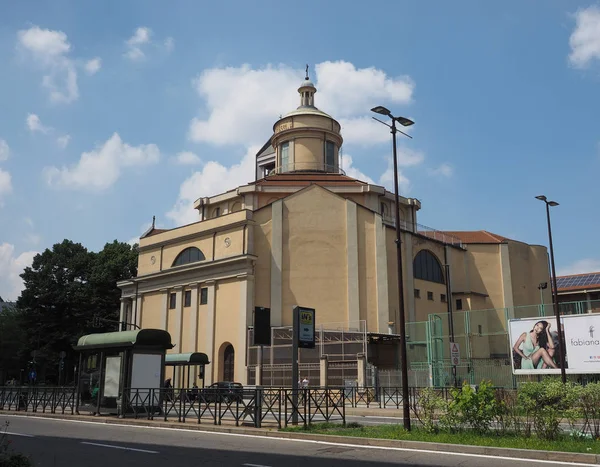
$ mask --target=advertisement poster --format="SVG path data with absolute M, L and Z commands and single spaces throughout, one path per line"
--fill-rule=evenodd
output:
M 522 374 L 560 374 L 560 359 L 558 353 L 560 346 L 555 317 L 549 316 L 509 320 L 509 338 L 513 373 L 517 375 Z M 561 315 L 561 326 L 564 334 L 566 351 L 565 355 L 566 373 L 573 374 L 600 373 L 600 314 Z

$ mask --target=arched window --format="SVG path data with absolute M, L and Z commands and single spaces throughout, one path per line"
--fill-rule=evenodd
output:
M 234 360 L 235 354 L 233 346 L 230 344 L 224 349 L 223 372 L 224 370 L 223 377 L 223 381 L 227 381 L 232 382 L 234 381 Z
M 196 262 L 203 261 L 206 259 L 202 251 L 195 247 L 189 247 L 180 252 L 174 261 L 172 266 L 174 267 Z
M 444 284 L 445 282 L 441 266 L 439 261 L 435 255 L 428 250 L 422 250 L 417 253 L 413 262 L 413 270 L 414 278 Z

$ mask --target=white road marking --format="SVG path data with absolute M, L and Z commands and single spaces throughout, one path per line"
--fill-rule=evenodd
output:
M 347 443 L 338 443 L 327 441 L 285 438 L 286 437 L 267 436 L 233 433 L 218 432 L 177 428 L 141 426 L 79 420 L 12 415 L 3 415 L 7 417 L 24 418 L 29 419 L 98 425 L 103 426 L 119 427 L 127 429 L 157 430 L 192 433 L 196 434 L 200 433 L 210 435 L 241 437 L 265 440 L 274 440 L 288 442 L 308 443 L 333 446 L 341 446 L 355 448 L 408 452 L 433 454 L 441 456 L 447 455 L 488 459 L 498 459 L 523 462 L 556 465 L 565 465 L 581 467 L 599 467 L 596 463 L 592 464 L 558 461 L 499 456 L 480 454 L 451 452 L 411 448 L 390 447 L 362 445 Z
M 98 443 L 88 442 L 81 442 L 81 444 L 90 445 L 109 448 L 125 450 L 139 452 L 154 454 L 158 454 L 159 452 L 158 451 L 154 451 L 139 449 L 120 446 L 111 445 Z
M 35 436 L 33 435 L 19 433 L 9 432 L 5 432 L 5 434 L 14 436 L 18 436 L 32 438 Z
M 241 465 L 249 467 L 271 467 L 269 466 L 257 464 L 246 463 Z

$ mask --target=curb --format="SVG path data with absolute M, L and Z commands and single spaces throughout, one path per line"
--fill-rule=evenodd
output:
M 594 454 L 577 453 L 480 446 L 414 441 L 380 439 L 291 432 L 283 432 L 276 429 L 272 429 L 201 424 L 128 419 L 119 419 L 108 417 L 92 417 L 83 415 L 53 414 L 12 411 L 1 411 L 0 416 L 6 415 L 63 420 L 78 420 L 110 425 L 148 427 L 192 430 L 196 431 L 254 435 L 269 438 L 294 439 L 360 446 L 422 450 L 460 454 L 469 454 L 511 458 L 524 458 L 530 460 L 538 460 L 571 463 L 594 464 L 600 465 L 600 455 Z

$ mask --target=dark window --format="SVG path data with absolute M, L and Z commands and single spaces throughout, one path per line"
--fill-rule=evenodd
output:
M 223 381 L 230 381 L 230 382 L 234 380 L 234 357 L 235 355 L 233 346 L 230 344 L 225 348 L 224 353 L 224 359 L 223 363 L 224 367 Z
M 191 294 L 191 290 L 187 290 L 185 291 L 184 300 L 184 307 L 190 307 L 191 305 L 191 300 L 192 296 Z
M 206 259 L 202 251 L 195 247 L 190 247 L 185 249 L 181 252 L 179 254 L 174 261 L 172 266 L 179 266 L 191 263 L 202 261 Z
M 413 263 L 414 278 L 439 283 L 445 283 L 440 263 L 436 257 L 429 250 L 422 250 L 417 253 Z
M 200 293 L 200 304 L 203 305 L 207 304 L 208 300 L 208 288 L 204 287 L 205 288 L 201 288 Z
M 433 292 L 428 291 L 427 294 L 427 299 L 432 301 L 434 300 L 434 296 Z
M 169 309 L 175 309 L 176 307 L 176 293 L 171 293 L 169 297 Z
M 211 217 L 215 218 L 219 216 L 220 214 L 220 207 L 216 207 L 213 211 L 213 216 Z
M 456 302 L 456 309 L 458 310 L 462 310 L 463 308 L 462 299 L 457 299 Z
M 482 325 L 478 325 L 478 334 L 481 335 L 482 335 Z
M 446 301 L 446 296 L 445 294 L 441 294 L 440 296 L 441 302 L 445 303 Z
M 416 298 L 420 298 L 420 290 L 418 289 L 414 289 L 414 297 Z
M 334 168 L 335 164 L 335 146 L 333 142 L 327 140 L 326 145 L 326 170 L 331 170 Z

